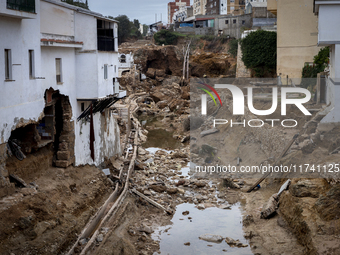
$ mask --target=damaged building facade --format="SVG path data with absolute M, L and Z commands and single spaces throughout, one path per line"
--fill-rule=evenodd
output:
M 0 48 L 0 88 L 0 188 L 8 185 L 8 171 L 6 167 L 6 159 L 8 155 L 7 145 L 8 141 L 16 141 L 25 155 L 30 154 L 42 147 L 49 145 L 54 151 L 53 164 L 57 167 L 66 167 L 72 164 L 77 166 L 88 164 L 99 166 L 105 159 L 121 153 L 118 125 L 109 108 L 120 98 L 124 96 L 124 92 L 119 91 L 118 76 L 118 43 L 117 39 L 118 23 L 114 20 L 106 18 L 100 14 L 55 0 L 36 0 L 24 1 L 0 0 L 0 31 L 1 37 Z
M 340 1 L 336 0 L 322 1 L 324 0 L 314 0 L 313 10 L 318 19 L 318 46 L 324 47 L 328 46 L 330 50 L 329 64 L 326 73 L 326 103 L 328 106 L 325 110 L 326 116 L 321 121 L 320 129 L 331 130 L 335 126 L 339 126 L 340 120 L 340 34 L 340 30 L 338 25 L 340 20 L 339 12 L 340 10 Z

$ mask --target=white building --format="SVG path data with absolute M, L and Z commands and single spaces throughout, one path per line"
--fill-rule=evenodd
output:
M 180 6 L 179 9 L 174 14 L 172 18 L 172 23 L 177 22 L 181 22 L 188 18 L 192 16 L 193 8 L 188 6 Z
M 335 125 L 339 125 L 340 121 L 340 29 L 339 25 L 340 19 L 340 0 L 314 0 L 314 12 L 318 17 L 318 46 L 329 46 L 330 48 L 329 70 L 326 83 L 327 84 L 326 99 L 327 105 L 331 105 L 327 108 L 328 113 L 321 121 L 321 125 L 327 128 L 331 128 Z
M 108 109 L 121 94 L 116 79 L 118 75 L 118 43 L 117 39 L 118 23 L 114 20 L 106 18 L 100 14 L 55 0 L 29 0 L 25 1 L 5 0 L 0 0 L 0 81 L 1 91 L 0 96 L 0 179 L 4 176 L 1 171 L 2 166 L 6 157 L 6 144 L 10 138 L 21 140 L 24 153 L 29 154 L 32 150 L 53 142 L 56 157 L 55 166 L 66 167 L 71 164 L 79 165 L 88 164 L 100 165 L 103 160 L 121 152 L 118 125 Z M 92 104 L 93 125 L 90 125 L 91 114 L 90 109 Z M 90 140 L 90 131 L 95 138 Z
M 227 15 L 228 13 L 228 0 L 220 0 L 220 13 L 218 14 L 223 15 Z

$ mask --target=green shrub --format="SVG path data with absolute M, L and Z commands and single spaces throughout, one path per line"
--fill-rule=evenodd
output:
M 175 33 L 164 29 L 154 34 L 155 43 L 159 45 L 163 45 L 161 44 L 168 45 L 173 45 L 177 44 L 178 37 L 179 37 L 178 33 Z
M 232 55 L 234 57 L 238 56 L 237 55 L 238 47 L 238 41 L 237 39 L 233 39 L 231 40 L 230 40 L 228 44 L 229 44 L 229 48 L 228 53 Z
M 256 77 L 264 77 L 268 73 L 276 73 L 276 62 L 277 48 L 276 44 L 277 40 L 277 33 L 273 32 L 261 30 L 254 31 L 256 32 L 251 32 L 248 36 L 241 40 L 241 47 L 243 55 L 242 59 L 246 67 L 254 71 Z
M 213 35 L 204 35 L 200 38 L 207 41 L 213 41 L 216 37 Z
M 311 87 L 315 85 L 315 80 L 312 80 L 312 78 L 317 78 L 317 74 L 324 71 L 328 64 L 329 58 L 329 47 L 323 47 L 325 48 L 320 49 L 317 55 L 314 56 L 314 60 L 313 65 L 305 65 L 302 70 L 302 78 L 303 78 L 300 85 L 305 88 Z

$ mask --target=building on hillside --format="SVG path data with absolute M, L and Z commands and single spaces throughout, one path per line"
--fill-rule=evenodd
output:
M 245 0 L 245 6 L 246 6 L 250 3 L 254 3 L 267 2 L 267 0 Z
M 328 113 L 321 121 L 321 123 L 318 128 L 326 128 L 329 130 L 335 126 L 339 126 L 340 120 L 340 49 L 340 30 L 339 26 L 340 18 L 340 0 L 330 0 L 326 1 L 320 0 L 314 0 L 314 12 L 318 18 L 318 45 L 322 47 L 328 46 L 330 49 L 330 54 L 328 72 L 326 72 L 326 104 L 331 106 L 327 108 Z
M 275 15 L 267 10 L 267 2 L 249 2 L 246 7 L 246 14 L 251 14 L 253 19 L 253 28 L 266 28 L 271 27 L 276 28 L 276 24 L 277 20 Z
M 193 14 L 194 16 L 201 15 L 206 15 L 206 5 L 208 0 L 193 0 Z
M 291 80 L 296 84 L 300 84 L 302 69 L 306 63 L 313 62 L 313 58 L 318 52 L 320 48 L 317 44 L 318 42 L 318 31 L 317 29 L 318 21 L 317 17 L 313 14 L 313 1 L 301 0 L 267 0 L 267 9 L 272 13 L 277 15 L 277 75 L 280 76 L 283 84 L 287 84 Z
M 166 28 L 163 26 L 163 22 L 161 21 L 157 21 L 159 22 L 156 22 L 152 24 L 149 25 L 148 36 L 152 35 L 157 32 L 160 31 L 162 28 Z
M 190 0 L 176 0 L 173 2 L 169 2 L 168 5 L 168 24 L 173 24 L 173 17 L 175 12 L 178 11 L 181 6 L 190 6 Z
M 177 22 L 181 22 L 188 18 L 193 16 L 193 7 L 183 6 L 181 6 L 179 10 L 174 13 L 173 18 L 173 23 Z
M 206 7 L 206 15 L 219 15 L 220 13 L 220 0 L 207 0 Z
M 230 0 L 230 13 L 236 15 L 240 15 L 244 14 L 245 6 L 245 0 Z
M 230 0 L 220 0 L 219 3 L 220 1 L 219 5 L 220 3 L 219 14 L 221 15 L 225 15 L 230 14 Z
M 56 167 L 66 167 L 72 164 L 77 165 L 93 164 L 99 166 L 105 159 L 121 153 L 119 129 L 116 120 L 108 109 L 112 104 L 126 93 L 120 91 L 117 81 L 118 71 L 118 21 L 106 18 L 100 14 L 55 0 L 30 0 L 25 2 L 10 0 L 1 0 L 0 5 L 0 32 L 1 36 L 0 47 L 0 77 L 2 77 L 0 99 L 0 187 L 5 184 L 8 173 L 5 168 L 5 164 L 7 156 L 6 145 L 9 140 L 17 139 L 21 145 L 22 151 L 27 155 L 33 153 L 43 147 L 48 146 L 53 149 L 54 157 L 53 162 Z
M 236 39 L 240 39 L 242 34 L 243 29 L 250 29 L 252 26 L 252 19 L 251 14 L 243 14 L 245 15 L 231 16 L 229 15 L 216 17 L 215 22 L 216 23 L 215 30 L 215 34 L 221 34 L 236 38 Z

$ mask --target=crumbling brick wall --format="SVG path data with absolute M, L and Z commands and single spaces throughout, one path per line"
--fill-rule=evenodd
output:
M 71 120 L 72 116 L 72 108 L 69 102 L 68 97 L 62 97 L 61 100 L 62 100 L 61 105 L 62 103 L 63 117 L 63 127 L 62 132 L 59 139 L 59 145 L 57 153 L 57 159 L 55 162 L 55 166 L 65 168 L 74 163 L 75 159 L 74 152 L 75 139 L 74 126 L 74 121 Z
M 6 169 L 6 160 L 8 156 L 7 155 L 7 148 L 6 143 L 2 143 L 4 144 L 0 144 L 0 198 L 7 195 L 8 194 L 14 189 L 13 185 L 11 185 L 8 178 L 9 176 L 8 172 Z

